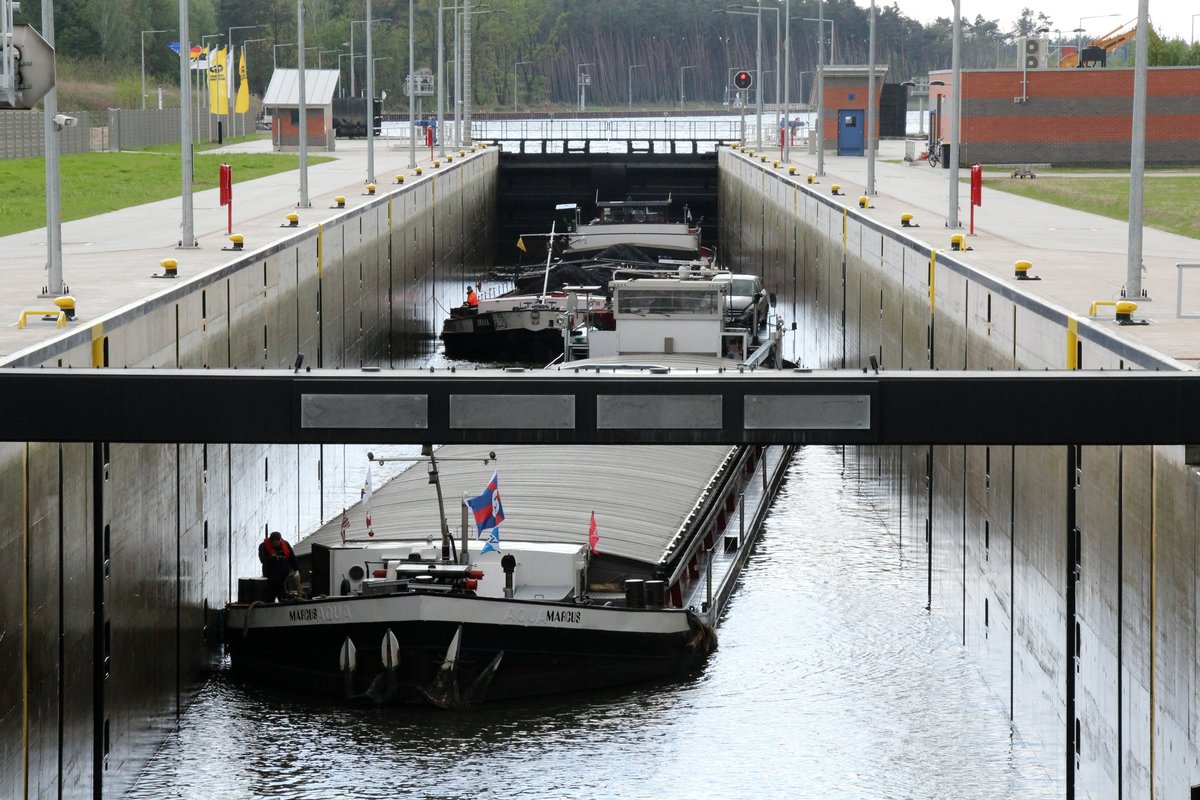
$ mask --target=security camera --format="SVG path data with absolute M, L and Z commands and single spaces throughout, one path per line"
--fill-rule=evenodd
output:
M 58 114 L 53 119 L 54 123 L 60 130 L 65 127 L 77 127 L 79 118 L 62 114 Z

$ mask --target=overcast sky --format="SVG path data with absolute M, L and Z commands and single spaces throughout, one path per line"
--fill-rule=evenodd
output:
M 1002 30 L 1011 30 L 1025 7 L 1046 14 L 1054 23 L 1053 27 L 1062 30 L 1066 36 L 1081 24 L 1079 18 L 1110 13 L 1118 16 L 1085 19 L 1082 24 L 1086 31 L 1085 36 L 1099 36 L 1123 23 L 1137 21 L 1137 0 L 1045 0 L 1041 3 L 1032 0 L 961 0 L 961 12 L 963 19 L 973 19 L 980 14 L 986 19 L 998 19 Z M 1190 42 L 1192 29 L 1192 14 L 1200 13 L 1200 3 L 1183 0 L 1151 0 L 1149 7 L 1150 19 L 1160 33 L 1168 37 L 1179 37 Z M 938 17 L 953 18 L 953 0 L 894 0 L 904 15 L 927 24 Z M 877 7 L 890 5 L 893 0 L 876 0 Z M 861 7 L 869 6 L 869 0 L 855 0 Z

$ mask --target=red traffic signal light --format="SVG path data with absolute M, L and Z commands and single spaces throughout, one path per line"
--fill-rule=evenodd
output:
M 747 71 L 739 71 L 734 76 L 734 84 L 737 89 L 747 89 L 751 87 L 753 81 L 751 73 Z

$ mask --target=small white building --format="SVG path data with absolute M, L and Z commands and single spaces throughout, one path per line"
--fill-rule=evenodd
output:
M 299 69 L 275 69 L 263 99 L 264 112 L 270 114 L 273 145 L 276 151 L 295 150 L 299 148 Z M 329 151 L 335 150 L 335 135 L 332 104 L 339 78 L 339 70 L 305 69 L 305 94 L 307 125 L 307 142 L 310 147 L 322 147 Z

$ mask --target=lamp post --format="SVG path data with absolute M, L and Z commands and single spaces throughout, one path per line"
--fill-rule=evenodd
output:
M 818 0 L 818 61 L 816 69 L 817 115 L 815 128 L 817 156 L 817 165 L 816 172 L 817 176 L 824 176 L 824 67 L 825 63 L 824 46 L 824 0 Z
M 919 130 L 919 135 L 924 136 L 925 132 L 924 125 L 924 101 L 928 94 L 929 88 L 931 84 L 915 78 L 902 82 L 901 85 L 911 90 L 918 92 L 917 96 L 919 104 L 918 116 Z M 939 80 L 938 85 L 944 85 Z
M 409 48 L 409 138 L 410 142 L 409 151 L 409 168 L 412 169 L 416 167 L 415 151 L 415 78 L 414 31 L 414 21 L 413 0 L 409 0 L 408 40 Z
M 958 217 L 959 188 L 958 171 L 960 110 L 962 105 L 960 53 L 961 23 L 960 0 L 953 0 L 952 65 L 952 112 L 950 121 L 949 186 L 949 204 L 947 222 L 947 228 L 956 229 L 961 227 Z
M 522 65 L 527 65 L 533 63 L 532 61 L 520 61 L 514 63 L 514 71 L 513 75 L 514 87 L 514 96 L 513 100 L 514 106 L 514 112 L 518 112 L 518 67 Z
M 716 10 L 712 13 L 737 14 L 752 15 L 756 17 L 756 51 L 755 74 L 756 114 L 756 140 L 761 146 L 762 138 L 762 113 L 763 109 L 762 94 L 762 78 L 763 74 L 761 62 L 762 58 L 762 0 L 758 0 L 757 6 L 738 5 Z M 769 8 L 765 10 L 775 12 L 777 16 L 777 34 L 779 29 L 779 8 Z M 777 35 L 776 63 L 779 64 L 779 43 Z M 777 71 L 776 99 L 778 105 L 779 80 Z
M 270 41 L 272 37 L 263 37 L 243 41 L 243 53 L 245 53 L 249 44 Z M 243 118 L 243 135 L 246 135 L 244 116 Z
M 355 85 L 354 56 L 354 25 L 359 24 L 364 24 L 368 21 L 364 19 L 362 20 L 350 20 L 350 40 L 349 44 L 351 60 L 350 81 L 350 91 L 352 97 L 356 96 Z M 376 24 L 388 24 L 390 20 L 380 18 L 371 21 Z
M 230 123 L 230 135 L 234 136 L 236 85 L 234 77 L 237 68 L 233 32 L 237 30 L 252 30 L 261 27 L 261 25 L 247 25 L 229 27 L 227 43 L 228 47 L 225 70 L 225 75 L 227 83 L 228 103 L 228 116 Z
M 875 71 L 876 61 L 876 23 L 875 0 L 871 0 L 870 5 L 869 28 L 868 89 L 866 122 L 867 126 L 867 154 L 868 152 L 866 194 L 873 197 L 876 193 L 875 178 L 876 140 L 875 132 L 876 116 L 876 99 L 875 95 L 876 77 Z
M 352 59 L 356 58 L 360 59 L 365 58 L 365 55 L 361 54 L 356 55 L 348 53 L 339 53 L 338 58 L 338 68 L 340 74 L 341 68 L 341 60 L 344 58 L 348 58 Z M 339 79 L 339 97 L 345 97 L 345 90 L 341 81 Z
M 698 69 L 697 65 L 686 65 L 680 67 L 680 109 L 682 110 L 685 104 L 684 81 L 684 71 L 687 69 Z
M 146 107 L 145 66 L 144 40 L 147 33 L 157 33 L 170 32 L 170 29 L 158 29 L 154 30 L 147 30 L 141 31 L 141 109 L 145 110 Z M 190 46 L 181 43 L 181 58 L 183 58 L 183 52 L 185 48 Z
M 1083 16 L 1079 18 L 1079 27 L 1074 31 L 1078 33 L 1077 42 L 1077 49 L 1076 53 L 1077 61 L 1076 67 L 1082 67 L 1083 62 L 1082 58 L 1083 38 L 1084 29 L 1083 24 L 1085 20 L 1119 16 L 1121 15 L 1117 13 L 1110 13 L 1108 14 L 1103 14 L 1087 16 Z
M 586 87 L 590 82 L 591 78 L 589 74 L 583 71 L 583 67 L 594 66 L 594 63 L 577 64 L 577 82 L 579 101 L 579 111 L 583 113 L 586 109 Z
M 277 53 L 280 48 L 295 47 L 297 43 L 284 43 L 282 44 L 276 44 L 272 46 L 273 70 L 277 69 Z M 219 35 L 224 36 L 224 33 Z
M 1200 16 L 1200 12 L 1191 16 L 1191 34 L 1190 43 L 1195 45 L 1195 23 L 1196 17 Z M 1135 49 L 1136 51 L 1136 44 Z
M 188 0 L 180 0 L 179 5 L 180 63 L 180 77 L 181 105 L 180 109 L 181 159 L 181 215 L 180 236 L 178 247 L 182 249 L 191 249 L 195 247 L 193 203 L 192 190 L 193 177 L 192 126 L 191 108 L 192 98 L 189 19 L 189 7 Z
M 791 126 L 790 117 L 790 0 L 785 0 L 784 21 L 785 28 L 784 41 L 784 57 L 782 71 L 784 76 L 783 87 L 783 125 L 780 130 L 783 138 L 783 159 L 785 163 L 790 161 Z
M 836 62 L 836 51 L 835 20 L 829 19 L 824 19 L 823 16 L 816 18 L 800 17 L 796 18 L 806 21 L 818 22 L 822 25 L 826 24 L 830 25 L 830 32 L 829 36 L 830 48 L 830 57 L 828 63 L 831 65 Z
M 304 32 L 305 22 L 304 0 L 297 0 L 298 94 L 298 117 L 299 127 L 298 136 L 299 158 L 299 190 L 300 194 L 298 206 L 303 209 L 311 206 L 308 195 L 307 168 L 307 101 L 306 96 Z
M 1147 101 L 1148 36 L 1140 35 L 1140 31 L 1149 31 L 1148 0 L 1139 0 L 1135 52 L 1131 141 L 1131 157 L 1127 259 L 1126 298 L 1136 300 L 1142 296 L 1141 281 L 1143 238 L 1144 199 L 1144 179 Z
M 366 0 L 364 25 L 366 40 L 366 112 L 365 116 L 367 145 L 367 170 L 365 184 L 371 184 L 375 183 L 374 161 L 374 73 L 372 26 L 372 0 Z
M 644 64 L 638 64 L 634 65 L 630 65 L 628 69 L 628 90 L 629 99 L 628 101 L 630 111 L 633 105 L 632 100 L 632 78 L 633 70 L 637 68 L 643 68 L 647 66 Z

